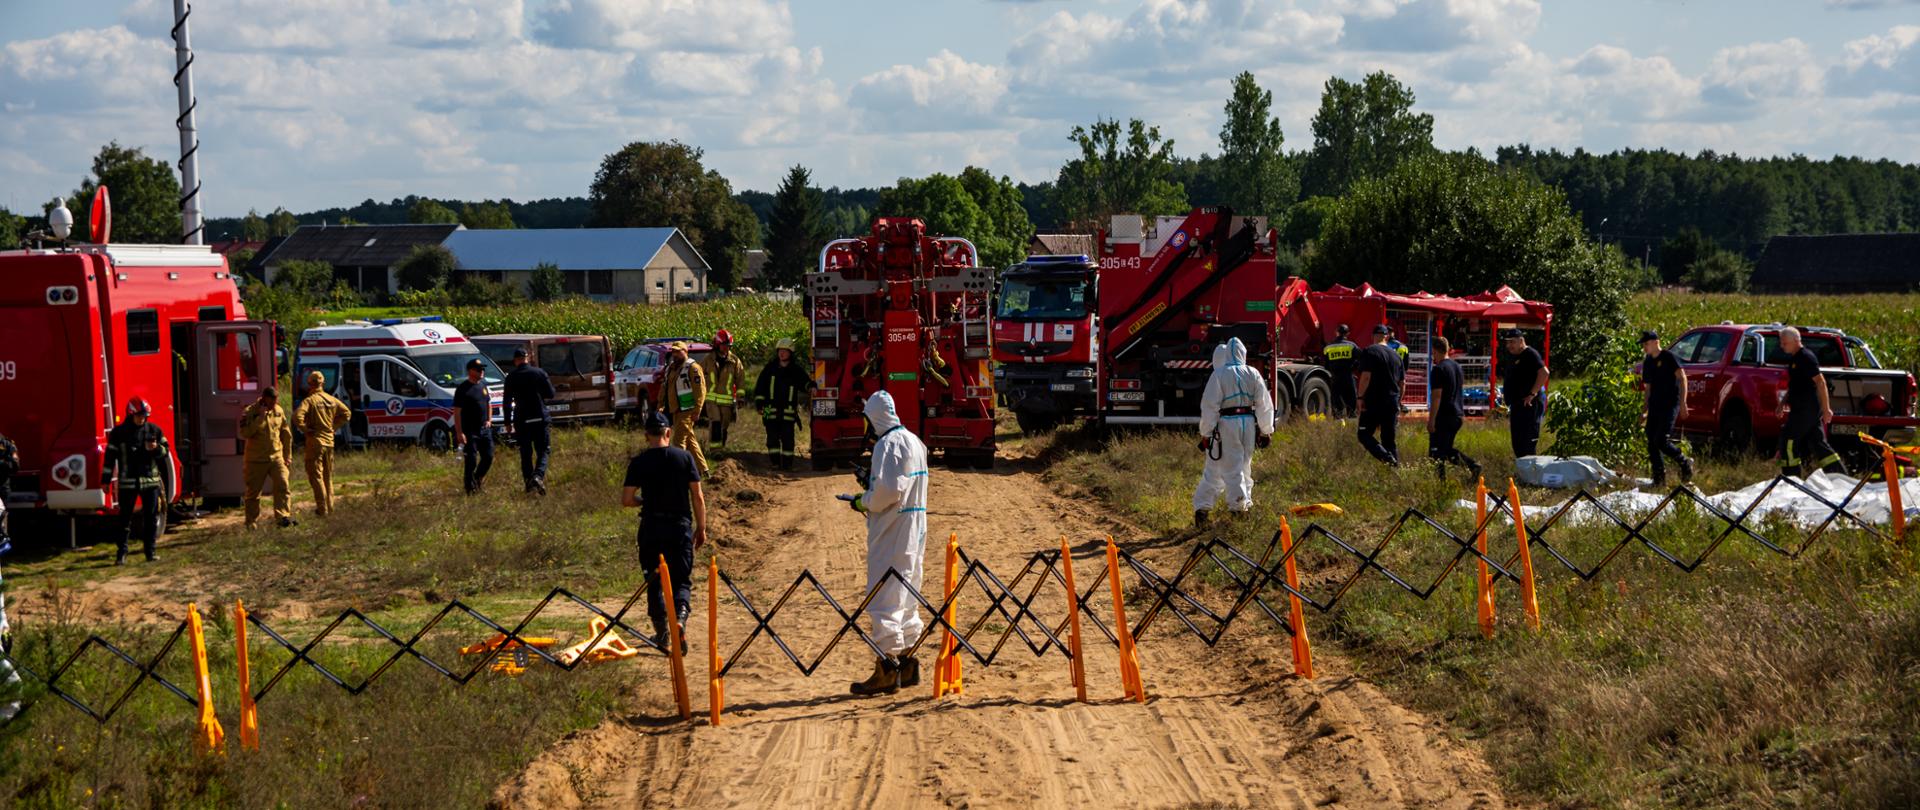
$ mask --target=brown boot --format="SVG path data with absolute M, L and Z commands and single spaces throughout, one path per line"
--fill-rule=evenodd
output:
M 898 667 L 891 658 L 883 656 L 877 659 L 875 671 L 866 681 L 853 683 L 850 687 L 851 693 L 858 696 L 889 694 L 894 692 L 900 687 L 900 675 Z
M 901 688 L 916 687 L 920 681 L 920 670 L 917 659 L 913 657 L 902 657 L 897 659 L 897 668 L 899 673 L 898 684 Z

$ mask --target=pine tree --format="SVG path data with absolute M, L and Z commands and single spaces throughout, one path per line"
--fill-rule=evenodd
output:
M 810 172 L 804 166 L 794 165 L 776 192 L 769 221 L 768 260 L 765 270 L 765 284 L 770 287 L 791 287 L 799 285 L 826 238 L 822 218 L 822 202 L 820 190 L 810 186 Z

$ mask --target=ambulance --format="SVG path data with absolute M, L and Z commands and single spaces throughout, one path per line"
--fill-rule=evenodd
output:
M 466 365 L 477 358 L 485 367 L 483 374 L 490 396 L 493 423 L 500 426 L 504 373 L 460 331 L 436 316 L 355 321 L 309 328 L 301 334 L 296 350 L 294 377 L 297 398 L 304 396 L 305 380 L 311 371 L 321 372 L 326 389 L 351 407 L 352 419 L 340 439 L 359 447 L 375 441 L 404 441 L 441 451 L 452 447 L 454 389 L 466 378 Z

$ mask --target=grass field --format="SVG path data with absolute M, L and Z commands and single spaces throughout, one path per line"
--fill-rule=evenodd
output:
M 1841 530 L 1796 562 L 1764 554 L 1751 544 L 1730 543 L 1695 574 L 1684 573 L 1640 548 L 1630 549 L 1590 585 L 1536 551 L 1544 631 L 1528 632 L 1519 618 L 1516 587 L 1501 585 L 1499 634 L 1483 641 L 1474 620 L 1472 579 L 1457 572 L 1425 603 L 1376 576 L 1363 579 L 1332 613 L 1307 617 L 1312 639 L 1349 653 L 1359 670 L 1411 706 L 1449 720 L 1462 736 L 1478 739 L 1515 798 L 1558 807 L 1910 807 L 1920 803 L 1920 587 L 1911 546 L 1893 549 L 1861 532 Z M 1286 426 L 1256 462 L 1256 508 L 1246 518 L 1215 524 L 1213 531 L 1246 549 L 1263 548 L 1287 506 L 1327 501 L 1344 507 L 1345 516 L 1314 519 L 1363 548 L 1370 548 L 1398 512 L 1414 505 L 1462 534 L 1472 530 L 1473 514 L 1452 504 L 1472 492 L 1459 473 L 1443 483 L 1423 464 L 1391 472 L 1366 458 L 1348 429 L 1333 422 Z M 1202 463 L 1187 434 L 1127 435 L 1104 446 L 1069 438 L 1051 475 L 1062 486 L 1081 489 L 1155 531 L 1178 534 L 1192 521 L 1189 494 Z M 1424 586 L 1451 555 L 1449 541 L 1423 529 L 1388 550 L 1381 562 Z M 1464 432 L 1461 444 L 1502 488 L 1511 468 L 1502 424 Z M 1311 545 L 1301 555 L 1307 589 L 1322 593 L 1357 564 Z M 1712 493 L 1769 476 L 1762 460 L 1706 464 L 1697 482 Z M 1683 516 L 1648 531 L 1657 541 L 1697 553 L 1711 524 Z M 1602 557 L 1619 533 L 1577 529 L 1553 535 L 1585 563 Z M 1402 458 L 1422 457 L 1425 437 L 1401 430 Z M 1495 552 L 1513 553 L 1511 529 L 1492 534 Z M 1532 491 L 1523 500 L 1544 505 L 1564 496 Z
M 296 528 L 245 532 L 231 509 L 163 541 L 158 564 L 113 569 L 110 543 L 79 551 L 9 556 L 6 575 L 15 601 L 38 604 L 32 615 L 14 614 L 19 658 L 44 673 L 94 632 L 140 656 L 153 654 L 193 599 L 204 611 L 219 714 L 229 733 L 229 754 L 221 758 L 195 757 L 189 744 L 192 712 L 184 701 L 151 684 L 142 687 L 112 721 L 103 727 L 49 695 L 0 733 L 0 805 L 24 807 L 472 807 L 485 805 L 495 786 L 568 731 L 594 726 L 613 711 L 663 717 L 670 709 L 643 696 L 641 686 L 663 675 L 665 663 L 655 654 L 566 674 L 539 664 L 519 679 L 484 674 L 461 688 L 409 657 L 401 660 L 363 695 L 350 695 L 303 667 L 288 675 L 261 704 L 263 746 L 257 754 L 236 749 L 232 598 L 297 643 L 304 643 L 344 608 L 354 607 L 406 638 L 455 597 L 510 625 L 557 584 L 614 611 L 641 582 L 633 546 L 634 516 L 618 506 L 620 475 L 642 436 L 618 426 L 558 430 L 547 499 L 522 496 L 516 451 L 503 447 L 482 498 L 461 496 L 459 457 L 391 447 L 344 454 L 339 467 L 340 510 L 329 519 L 312 518 L 304 478 L 295 483 Z M 396 650 L 371 631 L 351 625 L 312 654 L 351 683 L 369 674 Z M 62 684 L 99 708 L 111 703 L 134 673 L 95 650 Z M 457 648 L 490 635 L 478 622 L 455 615 L 424 641 L 427 654 L 463 673 Z M 529 629 L 571 643 L 587 630 L 584 611 L 553 610 Z M 250 656 L 256 690 L 289 656 L 255 631 Z M 193 683 L 187 656 L 176 650 L 160 671 L 177 685 Z M 732 448 L 757 450 L 762 443 L 757 420 L 739 423 Z M 739 494 L 716 480 L 709 496 L 718 518 Z M 628 621 L 645 628 L 643 605 Z

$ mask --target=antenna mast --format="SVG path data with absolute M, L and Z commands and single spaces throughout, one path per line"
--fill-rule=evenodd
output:
M 176 67 L 174 82 L 178 89 L 179 115 L 175 121 L 180 137 L 181 157 L 179 161 L 182 182 L 180 202 L 182 243 L 194 245 L 204 244 L 204 234 L 197 152 L 199 147 L 195 122 L 196 99 L 193 90 L 191 67 L 194 60 L 189 41 L 188 20 L 192 10 L 186 0 L 173 0 L 175 20 L 171 33 L 175 43 Z

